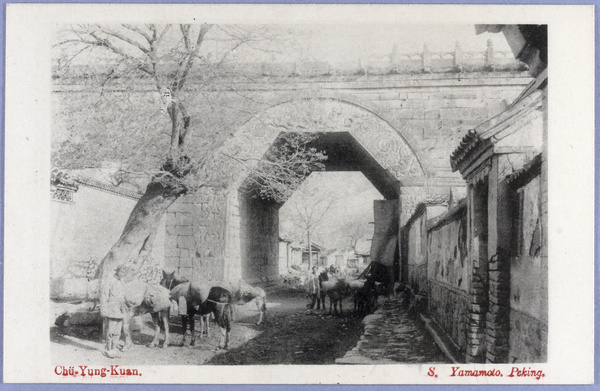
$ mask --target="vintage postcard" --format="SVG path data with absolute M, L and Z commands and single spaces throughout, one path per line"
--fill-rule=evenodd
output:
M 342 5 L 8 4 L 6 22 L 4 336 L 4 381 L 9 383 L 338 384 L 591 384 L 594 378 L 594 6 L 456 5 Z

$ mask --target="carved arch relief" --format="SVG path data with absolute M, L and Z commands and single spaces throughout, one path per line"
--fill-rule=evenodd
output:
M 309 132 L 314 133 L 347 132 L 377 161 L 379 165 L 397 179 L 424 175 L 424 171 L 418 157 L 400 134 L 387 122 L 373 113 L 359 106 L 334 99 L 306 99 L 288 102 L 274 106 L 255 116 L 243 125 L 235 135 L 227 141 L 222 150 L 227 155 L 258 162 L 281 132 Z M 238 186 L 245 178 L 236 178 Z

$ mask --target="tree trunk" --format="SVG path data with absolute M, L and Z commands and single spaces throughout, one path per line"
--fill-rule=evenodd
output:
M 311 268 L 312 254 L 312 248 L 310 234 L 310 230 L 307 231 L 308 248 L 309 252 L 308 263 L 308 270 L 312 269 Z
M 114 274 L 117 267 L 130 262 L 140 268 L 150 253 L 159 223 L 169 206 L 185 193 L 185 188 L 181 186 L 175 187 L 166 186 L 152 181 L 148 186 L 145 193 L 135 206 L 118 241 L 112 247 L 108 253 L 102 260 L 98 267 L 95 277 L 102 280 L 103 276 L 109 276 Z

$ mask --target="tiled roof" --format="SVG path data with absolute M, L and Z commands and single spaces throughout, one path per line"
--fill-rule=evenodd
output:
M 479 125 L 474 129 L 468 131 L 450 157 L 451 166 L 453 171 L 459 170 L 462 163 L 476 157 L 494 144 L 512 133 L 510 130 L 511 126 L 542 107 L 542 95 L 539 90 L 535 90 L 515 101 L 509 108 Z
M 414 211 L 410 217 L 404 225 L 407 226 L 411 225 L 413 221 L 421 215 L 425 211 L 428 206 L 447 206 L 449 201 L 449 195 L 437 194 L 430 194 L 422 201 L 417 204 Z
M 542 157 L 540 153 L 533 158 L 531 162 L 527 163 L 523 168 L 506 177 L 506 183 L 514 187 L 518 187 L 522 186 L 528 182 L 533 178 L 541 173 L 541 169 Z
M 77 182 L 82 185 L 100 190 L 114 194 L 137 200 L 141 198 L 143 194 L 133 191 L 119 188 L 88 177 L 80 176 L 77 178 Z
M 473 129 L 468 131 L 461 141 L 459 145 L 451 155 L 450 158 L 451 166 L 453 171 L 458 171 L 458 164 L 464 160 L 473 150 L 478 149 L 486 143 L 490 144 L 489 141 L 482 139 L 475 129 Z
M 54 169 L 51 174 L 51 185 L 68 188 L 74 191 L 77 191 L 80 185 L 96 189 L 114 194 L 137 200 L 141 198 L 143 194 L 135 191 L 116 187 L 110 184 L 82 175 L 73 175 L 67 170 Z

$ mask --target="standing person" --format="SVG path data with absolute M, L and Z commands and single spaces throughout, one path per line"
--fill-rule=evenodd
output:
M 126 275 L 126 271 L 125 267 L 121 266 L 115 270 L 115 275 L 107 278 L 101 287 L 100 306 L 100 311 L 103 318 L 103 333 L 105 345 L 104 355 L 110 358 L 120 357 L 117 349 L 121 334 L 123 319 L 127 311 L 125 300 L 125 290 L 124 279 Z
M 318 275 L 318 270 L 317 266 L 313 266 L 312 273 L 309 277 L 308 282 L 308 293 L 311 300 L 311 304 L 307 304 L 307 309 L 310 310 L 314 309 L 315 304 L 320 296 L 320 287 Z

